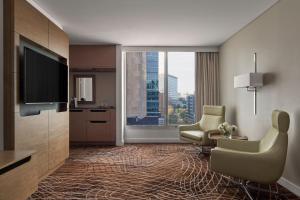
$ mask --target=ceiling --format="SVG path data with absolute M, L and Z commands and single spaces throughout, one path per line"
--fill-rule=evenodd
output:
M 110 43 L 121 44 L 125 46 L 217 46 L 221 44 L 277 2 L 277 0 L 33 0 L 37 4 L 62 25 L 63 29 L 68 33 L 72 44 L 101 44 Z

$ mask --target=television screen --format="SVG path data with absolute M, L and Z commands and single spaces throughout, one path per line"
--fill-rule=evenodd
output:
M 68 102 L 68 69 L 67 65 L 50 58 L 31 49 L 24 46 L 24 53 L 22 75 L 22 86 L 21 95 L 24 103 L 40 103 L 63 102 Z

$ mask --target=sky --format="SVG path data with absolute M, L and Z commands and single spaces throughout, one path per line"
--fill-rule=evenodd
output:
M 178 91 L 181 95 L 188 94 L 194 94 L 195 88 L 195 53 L 193 52 L 168 52 L 168 72 L 169 74 L 177 77 L 178 79 Z M 163 73 L 164 65 L 164 53 L 161 52 L 159 55 L 159 74 Z

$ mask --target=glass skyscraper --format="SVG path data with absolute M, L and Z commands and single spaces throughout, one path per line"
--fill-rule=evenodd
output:
M 172 106 L 176 106 L 178 103 L 178 78 L 175 76 L 169 74 L 168 77 L 168 94 L 169 102 Z
M 146 67 L 147 65 L 146 71 L 147 91 L 146 90 L 147 102 L 147 116 L 160 116 L 159 107 L 159 53 L 157 52 L 147 52 L 146 55 Z
M 188 122 L 193 123 L 195 122 L 195 96 L 193 95 L 188 95 L 187 98 L 187 112 L 186 117 Z

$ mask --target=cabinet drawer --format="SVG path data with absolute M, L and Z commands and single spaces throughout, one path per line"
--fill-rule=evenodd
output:
M 88 121 L 87 124 L 87 141 L 96 142 L 109 142 L 114 141 L 113 135 L 111 132 L 111 125 L 108 121 L 102 120 L 96 120 L 92 121 Z
M 110 111 L 108 110 L 89 110 L 88 115 L 88 120 L 91 121 L 110 121 Z

